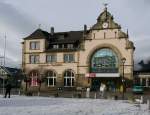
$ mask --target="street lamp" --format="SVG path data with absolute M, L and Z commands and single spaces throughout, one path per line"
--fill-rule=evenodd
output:
M 125 86 L 124 82 L 125 84 L 124 73 L 124 66 L 126 59 L 127 58 L 123 58 L 121 59 L 122 65 L 123 69 L 122 67 L 123 70 L 122 81 L 123 90 L 122 95 L 123 100 L 124 98 L 124 92 Z

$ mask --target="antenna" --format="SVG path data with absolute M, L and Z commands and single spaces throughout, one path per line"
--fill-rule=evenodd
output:
M 4 44 L 4 66 L 5 68 L 5 64 L 6 52 L 6 33 L 4 39 L 5 39 Z

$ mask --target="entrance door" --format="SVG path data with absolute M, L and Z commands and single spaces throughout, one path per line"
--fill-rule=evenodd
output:
M 92 84 L 91 89 L 93 91 L 98 91 L 100 87 L 101 84 L 100 79 L 93 78 L 92 80 Z

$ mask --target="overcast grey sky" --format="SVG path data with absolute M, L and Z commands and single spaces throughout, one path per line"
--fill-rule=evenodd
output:
M 39 24 L 41 24 L 41 28 L 49 32 L 51 26 L 55 26 L 55 31 L 60 31 L 81 30 L 82 28 L 85 23 L 89 27 L 96 23 L 97 16 L 103 11 L 103 3 L 109 3 L 108 9 L 114 16 L 115 21 L 121 25 L 123 30 L 125 31 L 129 28 L 129 34 L 130 38 L 134 43 L 136 48 L 135 55 L 135 59 L 137 60 L 150 58 L 150 54 L 149 50 L 150 44 L 150 22 L 149 24 L 150 16 L 150 0 L 1 0 L 0 3 L 0 55 L 3 55 L 4 39 L 5 32 L 7 36 L 7 44 L 6 57 L 8 58 L 7 63 L 9 65 L 18 66 L 21 62 L 21 45 L 22 39 L 30 34 L 37 29 Z

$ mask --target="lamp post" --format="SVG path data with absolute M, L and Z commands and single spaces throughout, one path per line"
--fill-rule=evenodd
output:
M 17 81 L 17 86 L 19 90 L 18 91 L 18 95 L 22 94 L 20 92 L 20 86 L 21 80 L 19 78 Z
M 123 58 L 121 59 L 123 72 L 122 79 L 122 84 L 123 88 L 122 95 L 122 99 L 124 99 L 124 94 L 125 90 L 124 92 L 125 86 L 124 82 L 125 84 L 124 74 L 124 66 L 126 59 L 127 58 Z

